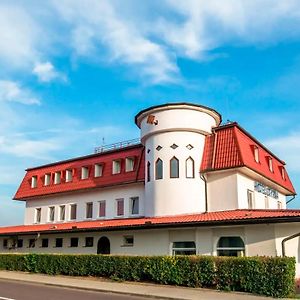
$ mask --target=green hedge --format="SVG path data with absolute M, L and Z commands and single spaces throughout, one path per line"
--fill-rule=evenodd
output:
M 5 270 L 9 270 L 24 271 L 54 275 L 95 276 L 109 277 L 115 279 L 137 281 L 149 281 L 164 284 L 181 285 L 185 286 L 215 288 L 222 290 L 241 291 L 276 297 L 286 297 L 294 294 L 295 258 L 267 257 L 244 257 L 240 258 L 228 257 L 188 256 L 134 256 L 70 255 L 36 254 L 0 254 L 0 269 Z

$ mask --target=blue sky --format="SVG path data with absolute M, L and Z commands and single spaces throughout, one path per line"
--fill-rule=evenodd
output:
M 237 121 L 287 163 L 287 168 L 297 190 L 300 191 L 300 161 L 297 156 L 300 151 L 300 50 L 300 1 L 242 0 L 179 1 L 165 0 L 156 1 L 122 0 L 111 1 L 89 0 L 44 0 L 11 1 L 1 0 L 0 6 L 0 225 L 22 224 L 23 220 L 24 203 L 11 200 L 24 174 L 25 168 L 77 156 L 92 153 L 95 146 L 101 145 L 104 137 L 105 144 L 138 137 L 139 133 L 132 120 L 138 111 L 149 106 L 168 102 L 183 101 L 203 104 L 216 109 L 223 115 L 223 120 Z M 300 207 L 300 200 L 296 198 L 289 207 Z

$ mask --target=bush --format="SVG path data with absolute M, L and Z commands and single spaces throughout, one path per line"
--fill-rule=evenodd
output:
M 25 271 L 53 275 L 92 276 L 97 276 L 108 277 L 119 280 L 144 281 L 149 281 L 157 283 L 187 286 L 194 287 L 211 287 L 223 290 L 237 291 L 241 291 L 276 297 L 287 297 L 293 295 L 294 291 L 295 263 L 295 258 L 267 257 L 242 257 L 238 258 L 232 257 L 186 256 L 141 256 L 85 255 L 29 254 L 0 254 L 0 269 L 7 270 Z

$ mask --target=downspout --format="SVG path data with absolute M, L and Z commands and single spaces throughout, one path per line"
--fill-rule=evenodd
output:
M 204 181 L 205 193 L 205 212 L 209 211 L 208 210 L 208 201 L 207 197 L 208 199 L 207 194 L 207 180 L 204 175 L 205 174 L 201 174 L 200 172 L 200 178 Z
M 282 249 L 282 255 L 284 258 L 285 254 L 285 243 L 290 240 L 300 236 L 300 232 L 298 233 L 297 233 L 288 237 L 284 238 L 281 243 Z
M 287 204 L 294 200 L 296 196 L 297 195 L 293 195 L 291 199 L 290 199 L 285 203 Z

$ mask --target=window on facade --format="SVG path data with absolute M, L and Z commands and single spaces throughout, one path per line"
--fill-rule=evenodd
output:
M 268 196 L 265 196 L 264 199 L 265 204 L 265 208 L 268 209 L 269 207 L 269 200 Z
M 287 179 L 286 178 L 285 168 L 282 166 L 280 168 L 279 166 L 280 173 L 283 180 Z
M 179 178 L 179 160 L 175 157 L 173 157 L 170 161 L 170 178 Z
M 172 249 L 172 255 L 195 255 L 196 253 L 196 246 L 194 241 L 180 241 L 176 242 L 173 242 Z
M 42 241 L 42 246 L 40 247 L 44 248 L 47 248 L 49 245 L 49 239 L 47 238 L 43 238 Z
M 59 171 L 60 172 L 55 172 L 54 177 L 54 184 L 60 184 L 61 182 L 61 172 Z
M 36 240 L 34 239 L 29 239 L 29 242 L 28 247 L 30 248 L 34 248 L 35 246 L 35 244 Z
M 106 201 L 104 200 L 100 201 L 99 202 L 99 217 L 105 217 L 106 215 Z
M 3 247 L 4 249 L 8 248 L 8 239 L 4 239 L 3 242 Z
M 245 246 L 243 240 L 238 236 L 229 236 L 225 237 L 220 237 L 217 244 L 217 255 L 220 256 L 244 256 L 245 254 Z
M 88 202 L 87 204 L 86 202 L 86 217 L 87 219 L 91 219 L 93 216 L 93 204 L 92 202 Z
M 71 204 L 70 207 L 70 220 L 76 220 L 77 216 L 77 205 L 75 204 Z
M 124 246 L 133 246 L 134 244 L 134 237 L 132 236 L 124 236 L 123 239 Z
M 87 179 L 89 176 L 89 168 L 87 167 L 82 167 L 81 170 L 81 179 Z
M 126 158 L 125 163 L 125 171 L 128 172 L 133 171 L 134 169 L 134 162 L 135 162 L 134 158 Z
M 258 146 L 254 145 L 252 145 L 252 149 L 255 162 L 259 163 L 260 162 L 259 157 L 259 150 Z
M 112 174 L 117 174 L 121 173 L 121 160 L 113 160 L 112 170 Z
M 49 221 L 52 222 L 54 221 L 55 215 L 55 208 L 56 207 L 53 206 L 49 207 Z
M 247 190 L 247 195 L 248 207 L 249 209 L 253 209 L 255 208 L 254 197 L 254 192 L 250 190 Z
M 32 176 L 31 181 L 31 188 L 36 188 L 37 186 L 37 176 Z
M 66 172 L 66 182 L 72 182 L 73 178 L 73 170 L 69 169 L 67 169 Z
M 41 208 L 36 208 L 35 211 L 35 223 L 40 223 L 41 221 Z
M 70 237 L 70 247 L 78 247 L 79 240 L 80 239 L 76 237 L 72 237 L 71 239 Z
M 63 238 L 56 238 L 55 241 L 55 246 L 56 248 L 60 248 L 63 247 Z
M 62 205 L 59 207 L 60 211 L 59 213 L 60 217 L 60 221 L 64 221 L 65 219 L 65 205 Z
M 282 205 L 281 201 L 277 201 L 277 207 L 278 209 L 282 209 Z
M 103 165 L 101 164 L 96 164 L 95 167 L 94 172 L 94 176 L 97 177 L 101 177 L 103 174 Z
M 151 178 L 151 164 L 148 160 L 147 165 L 147 182 L 150 182 Z
M 130 199 L 130 203 L 131 207 L 130 208 L 131 210 L 131 214 L 134 215 L 139 214 L 139 197 L 131 197 Z
M 123 216 L 124 214 L 124 199 L 122 198 L 120 199 L 116 199 L 117 209 L 117 216 Z
M 163 161 L 161 159 L 157 159 L 156 163 L 155 164 L 155 179 L 158 180 L 163 178 Z
M 270 171 L 273 172 L 273 161 L 272 157 L 268 156 L 270 157 L 267 157 L 268 165 Z
M 194 178 L 195 174 L 194 176 L 194 160 L 190 157 L 186 159 L 186 178 Z
M 52 174 L 48 173 L 46 175 L 45 173 L 44 182 L 45 187 L 46 186 L 50 185 L 51 179 L 51 175 Z
M 85 240 L 85 247 L 93 247 L 94 242 L 94 238 L 92 237 L 86 237 Z
M 22 248 L 23 246 L 23 239 L 18 239 L 17 242 L 17 248 Z

